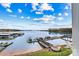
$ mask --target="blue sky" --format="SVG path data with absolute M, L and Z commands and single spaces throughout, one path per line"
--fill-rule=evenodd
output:
M 8 28 L 13 29 L 23 29 L 30 30 L 28 29 L 33 30 L 41 30 L 39 29 L 44 30 L 50 28 L 59 28 L 68 27 L 72 27 L 72 18 L 71 20 L 72 16 L 71 9 L 71 4 L 63 3 L 0 3 L 0 29 L 4 28 L 7 29 L 5 28 L 10 29 Z

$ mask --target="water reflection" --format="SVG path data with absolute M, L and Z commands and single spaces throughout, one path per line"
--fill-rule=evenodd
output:
M 2 53 L 6 52 L 15 53 L 19 51 L 24 51 L 24 50 L 28 51 L 32 50 L 30 51 L 36 51 L 42 49 L 40 45 L 36 42 L 31 43 L 29 44 L 28 42 L 29 38 L 31 40 L 29 42 L 34 41 L 36 41 L 35 38 L 38 39 L 38 37 L 47 38 L 45 37 L 49 38 L 47 36 L 53 37 L 56 36 L 61 36 L 62 34 L 57 33 L 59 34 L 55 33 L 57 34 L 53 33 L 51 34 L 50 35 L 48 31 L 21 31 L 25 34 L 22 36 L 20 36 L 18 37 L 13 40 L 10 40 L 6 41 L 8 40 L 4 41 L 6 40 L 1 40 L 1 42 L 5 42 L 3 41 L 8 42 L 14 42 L 14 43 L 5 49 Z M 60 42 L 61 42 L 61 40 L 57 41 Z

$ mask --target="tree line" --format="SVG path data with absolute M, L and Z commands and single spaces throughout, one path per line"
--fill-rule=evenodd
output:
M 60 33 L 72 33 L 72 28 L 65 28 L 53 29 L 51 28 L 47 31 L 52 32 L 54 32 L 57 33 L 55 32 Z

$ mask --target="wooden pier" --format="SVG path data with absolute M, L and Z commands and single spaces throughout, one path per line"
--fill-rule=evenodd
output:
M 50 51 L 60 51 L 61 50 L 61 46 L 54 46 L 53 44 L 46 42 L 49 40 L 61 39 L 65 41 L 67 44 L 67 46 L 72 47 L 72 38 L 70 34 L 70 36 L 66 35 L 68 36 L 65 35 L 63 36 L 56 36 L 52 37 L 48 36 L 43 38 L 41 37 L 35 39 L 35 41 L 34 41 L 31 39 L 28 40 L 32 43 L 34 42 L 38 42 L 39 44 L 42 48 L 46 48 Z
M 48 50 L 51 51 L 60 51 L 60 48 L 62 47 L 57 46 L 53 46 L 53 45 L 41 39 L 41 41 L 39 38 L 38 42 L 40 45 L 41 46 L 44 48 L 50 49 Z
M 71 38 L 73 37 L 69 36 L 63 35 L 65 36 L 58 36 L 50 37 L 50 36 L 43 38 L 45 41 L 50 40 L 61 39 L 65 41 L 72 42 L 72 39 Z

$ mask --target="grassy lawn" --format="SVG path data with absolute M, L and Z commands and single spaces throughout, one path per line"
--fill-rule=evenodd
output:
M 11 40 L 15 38 L 13 38 L 0 38 L 0 40 Z
M 69 48 L 62 48 L 60 52 L 49 51 L 45 51 L 41 50 L 42 51 L 33 52 L 29 54 L 26 55 L 31 56 L 67 56 L 71 54 L 72 52 L 73 51 Z

